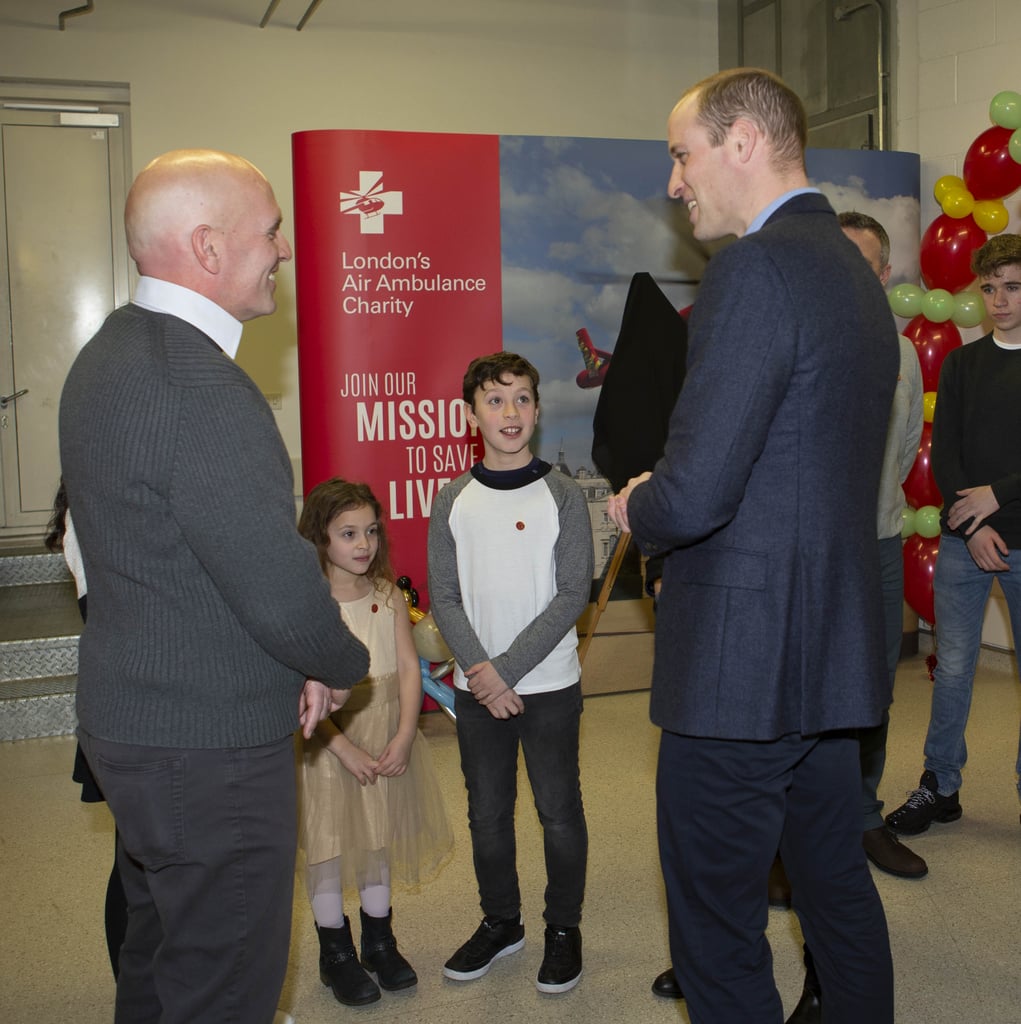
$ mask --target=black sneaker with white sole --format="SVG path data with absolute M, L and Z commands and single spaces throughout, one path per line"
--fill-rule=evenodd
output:
M 444 966 L 444 975 L 452 980 L 467 981 L 476 979 L 487 973 L 495 960 L 519 951 L 524 946 L 524 928 L 519 917 L 515 919 L 501 919 L 487 915 L 471 938 L 457 950 Z
M 922 774 L 918 788 L 914 790 L 904 804 L 886 816 L 885 824 L 896 833 L 908 835 L 915 835 L 926 831 L 933 822 L 946 823 L 958 820 L 962 815 L 958 791 L 948 796 L 941 795 L 938 791 L 938 783 L 935 773 L 928 769 Z
M 582 972 L 582 941 L 579 927 L 563 927 L 548 923 L 545 932 L 545 953 L 536 981 L 536 987 L 541 992 L 554 994 L 568 991 L 577 985 Z

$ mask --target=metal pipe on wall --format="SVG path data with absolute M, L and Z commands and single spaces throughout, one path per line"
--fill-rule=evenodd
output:
M 884 63 L 884 11 L 882 5 L 876 0 L 865 0 L 853 6 L 842 4 L 834 9 L 834 19 L 838 21 L 846 20 L 858 11 L 868 7 L 874 7 L 877 13 L 877 98 L 878 150 L 885 150 L 885 109 L 884 92 L 885 80 L 887 76 Z
M 92 13 L 94 9 L 93 0 L 88 0 L 85 4 L 75 8 L 65 10 L 59 13 L 58 18 L 58 24 L 61 31 L 65 30 L 65 22 L 67 18 Z

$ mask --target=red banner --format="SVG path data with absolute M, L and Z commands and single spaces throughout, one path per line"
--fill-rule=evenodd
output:
M 499 144 L 498 136 L 332 130 L 295 133 L 292 139 L 302 464 L 305 493 L 332 475 L 368 483 L 388 512 L 395 570 L 425 595 L 427 526 L 433 499 L 441 486 L 469 468 L 482 452 L 467 426 L 460 384 L 465 368 L 473 357 L 502 349 Z

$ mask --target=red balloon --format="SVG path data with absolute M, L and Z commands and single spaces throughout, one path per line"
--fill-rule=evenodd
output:
M 939 545 L 940 537 L 926 538 L 916 534 L 906 540 L 903 549 L 904 589 L 905 600 L 915 613 L 928 622 L 935 624 L 933 581 Z
M 935 323 L 926 319 L 923 314 L 919 314 L 906 325 L 903 333 L 915 346 L 922 372 L 923 392 L 937 391 L 940 371 L 943 360 L 948 352 L 962 345 L 961 335 L 957 327 L 949 320 L 942 323 Z
M 943 501 L 931 470 L 932 423 L 923 423 L 922 432 L 919 443 L 918 453 L 903 487 L 906 499 L 913 508 L 918 509 L 925 505 L 941 506 Z
M 919 258 L 922 279 L 928 289 L 942 288 L 953 293 L 960 291 L 974 279 L 970 264 L 973 252 L 988 240 L 988 234 L 977 225 L 971 216 L 956 219 L 942 213 L 928 227 L 921 240 Z
M 978 136 L 969 148 L 963 164 L 963 177 L 968 190 L 976 200 L 999 199 L 1009 195 L 1021 187 L 1021 166 L 1010 155 L 1009 142 L 1013 130 L 999 126 L 992 126 Z

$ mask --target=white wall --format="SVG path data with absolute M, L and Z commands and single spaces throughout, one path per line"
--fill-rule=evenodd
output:
M 210 146 L 239 152 L 257 163 L 274 182 L 287 223 L 291 222 L 290 134 L 300 129 L 343 128 L 661 138 L 667 112 L 683 88 L 717 69 L 717 0 L 376 0 L 374 4 L 324 3 L 300 34 L 294 28 L 308 0 L 282 0 L 266 30 L 257 28 L 269 0 L 101 0 L 92 14 L 68 20 L 65 32 L 57 29 L 57 13 L 76 5 L 68 0 L 0 0 L 0 75 L 7 77 L 129 83 L 131 88 L 133 165 L 136 170 L 158 153 L 180 146 Z M 988 104 L 997 91 L 1021 88 L 1021 2 L 1017 0 L 893 0 L 893 147 L 922 154 L 922 229 L 939 213 L 930 193 L 940 175 L 960 172 L 967 146 L 989 125 Z M 278 422 L 293 458 L 299 458 L 293 278 L 281 274 L 278 315 L 248 325 L 239 360 L 266 393 L 283 393 Z M 1012 231 L 1021 219 L 1021 200 L 1011 196 Z
M 894 78 L 894 148 L 922 154 L 921 223 L 923 232 L 941 212 L 932 195 L 934 182 L 944 174 L 962 174 L 964 156 L 976 137 L 991 126 L 989 103 L 999 91 L 1021 91 L 1021 2 L 1017 0 L 896 0 Z M 1005 601 L 997 585 L 987 608 L 982 641 L 1001 648 L 1013 648 Z M 1007 230 L 1021 232 L 1021 190 L 1004 201 L 1012 218 Z M 972 340 L 983 331 L 964 332 L 965 340 Z
M 931 195 L 935 181 L 944 174 L 961 174 L 965 155 L 973 140 L 993 123 L 989 119 L 989 102 L 1001 90 L 1021 91 L 1021 4 L 1016 0 L 895 0 L 894 109 L 894 148 L 922 154 L 922 230 L 941 212 Z M 1006 201 L 1014 223 L 1021 213 L 1021 192 Z
M 0 5 L 0 76 L 130 84 L 133 171 L 161 152 L 178 147 L 205 146 L 235 151 L 255 162 L 274 183 L 287 227 L 291 224 L 290 134 L 297 130 L 347 128 L 659 139 L 674 101 L 687 86 L 718 69 L 716 0 L 378 0 L 372 4 L 324 3 L 300 33 L 294 29 L 309 0 L 282 0 L 266 29 L 258 27 L 269 0 L 100 0 L 92 14 L 68 19 L 64 32 L 57 29 L 59 12 L 77 5 L 69 0 L 1 0 Z M 277 316 L 248 324 L 238 359 L 265 393 L 283 393 L 278 422 L 293 460 L 300 452 L 293 275 L 280 274 Z M 670 169 L 664 145 L 664 187 Z

